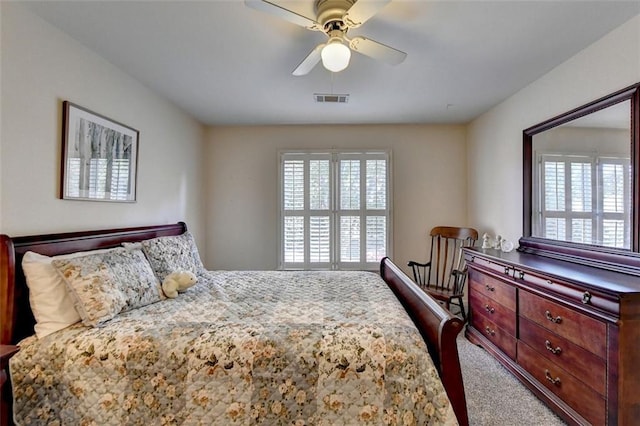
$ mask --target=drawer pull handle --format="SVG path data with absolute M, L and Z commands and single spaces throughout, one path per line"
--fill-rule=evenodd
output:
M 491 327 L 487 326 L 486 325 L 485 330 L 489 335 L 493 336 L 495 335 L 495 331 L 489 328 Z
M 546 339 L 545 343 L 546 349 L 552 353 L 556 355 L 560 355 L 562 351 L 563 350 L 559 347 L 553 348 L 550 341 Z
M 485 310 L 490 313 L 493 314 L 495 312 L 495 308 L 492 307 L 487 304 L 485 306 Z
M 589 291 L 585 291 L 582 298 L 582 303 L 585 304 L 589 304 L 591 300 L 592 296 Z
M 561 316 L 553 317 L 550 312 L 550 311 L 547 310 L 545 313 L 546 318 L 550 321 L 554 323 L 558 324 L 562 322 L 562 320 Z
M 486 284 L 485 287 L 487 290 L 492 292 L 495 291 L 495 287 L 489 286 L 491 285 Z
M 545 376 L 548 381 L 553 384 L 557 386 L 561 385 L 561 381 L 559 377 L 553 378 L 551 375 L 549 370 L 547 369 L 545 369 Z

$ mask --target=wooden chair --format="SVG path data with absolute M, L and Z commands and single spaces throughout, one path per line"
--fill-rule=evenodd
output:
M 407 265 L 412 268 L 415 282 L 425 291 L 436 299 L 444 303 L 449 311 L 451 304 L 459 306 L 461 317 L 466 320 L 466 315 L 463 301 L 464 289 L 467 273 L 462 251 L 462 247 L 473 246 L 478 239 L 478 231 L 472 228 L 439 226 L 432 229 L 430 233 L 431 240 L 430 259 L 425 264 L 410 260 Z

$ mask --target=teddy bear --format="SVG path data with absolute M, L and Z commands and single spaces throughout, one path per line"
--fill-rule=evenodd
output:
M 175 298 L 179 295 L 177 294 L 185 291 L 197 283 L 197 278 L 195 274 L 189 271 L 177 271 L 172 273 L 171 273 L 165 277 L 162 283 L 162 289 L 166 297 L 171 298 Z

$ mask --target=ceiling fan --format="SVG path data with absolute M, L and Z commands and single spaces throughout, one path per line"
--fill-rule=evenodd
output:
M 343 70 L 348 66 L 351 55 L 351 50 L 375 59 L 394 65 L 401 63 L 406 57 L 406 53 L 362 36 L 347 38 L 348 29 L 359 27 L 388 4 L 392 0 L 315 0 L 315 6 L 316 18 L 312 19 L 285 8 L 269 0 L 245 0 L 245 4 L 250 7 L 282 18 L 288 21 L 314 31 L 321 31 L 327 35 L 328 41 L 315 47 L 299 65 L 291 72 L 295 76 L 307 75 L 322 59 L 324 67 L 333 72 L 338 72 Z

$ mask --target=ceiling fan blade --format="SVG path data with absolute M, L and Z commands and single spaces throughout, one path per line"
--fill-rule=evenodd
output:
M 361 54 L 371 57 L 371 58 L 385 62 L 391 65 L 397 65 L 404 61 L 407 55 L 406 53 L 362 36 L 358 36 L 350 40 L 349 44 L 351 49 Z
M 315 47 L 307 56 L 296 68 L 292 73 L 295 76 L 302 76 L 307 74 L 320 62 L 321 58 L 321 51 L 325 44 L 323 43 Z
M 309 18 L 282 7 L 270 1 L 264 0 L 245 0 L 245 4 L 249 7 L 281 18 L 295 24 L 311 30 L 322 30 L 322 26 L 317 22 Z
M 360 26 L 386 6 L 391 0 L 357 0 L 355 4 L 345 13 L 343 20 L 348 27 L 352 28 L 356 28 Z

